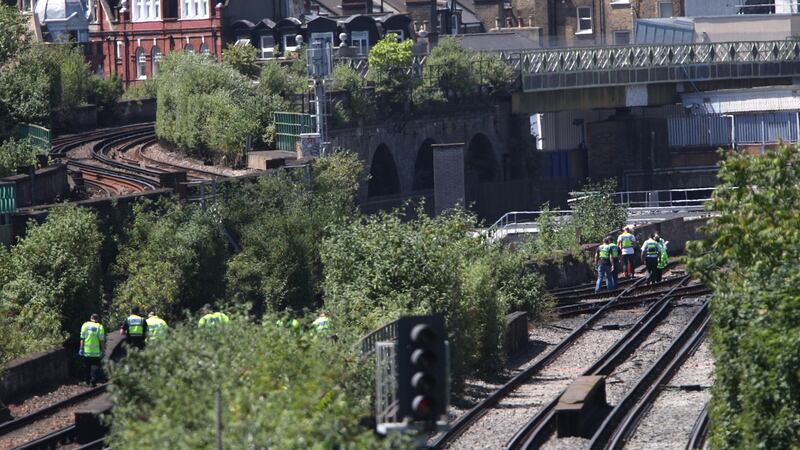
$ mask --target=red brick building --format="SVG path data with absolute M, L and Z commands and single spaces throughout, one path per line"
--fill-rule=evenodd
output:
M 119 74 L 126 85 L 139 81 L 157 77 L 157 62 L 162 56 L 175 51 L 209 54 L 219 60 L 222 51 L 223 35 L 222 4 L 214 4 L 212 0 L 118 0 L 89 0 L 90 18 L 89 41 L 102 43 L 102 51 L 94 53 L 91 58 L 93 66 L 104 75 Z

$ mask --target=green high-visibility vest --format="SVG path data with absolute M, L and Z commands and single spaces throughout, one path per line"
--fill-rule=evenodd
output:
M 215 312 L 213 313 L 209 313 L 203 316 L 198 322 L 199 326 L 213 325 L 225 323 L 229 322 L 229 318 L 226 314 L 219 312 Z
M 161 338 L 167 330 L 168 326 L 166 322 L 162 319 L 156 316 L 152 316 L 146 320 L 147 326 L 147 340 L 153 340 Z
M 126 319 L 128 325 L 128 329 L 127 334 L 131 337 L 140 337 L 144 335 L 144 325 L 145 320 L 140 316 L 133 314 Z
M 328 329 L 329 327 L 329 319 L 325 316 L 321 316 L 323 317 L 319 317 L 312 322 L 312 326 L 313 326 L 319 331 L 323 331 Z
M 92 357 L 98 357 L 102 356 L 100 345 L 101 341 L 105 341 L 105 331 L 103 325 L 93 321 L 88 321 L 82 324 L 80 336 L 83 342 L 82 351 L 83 356 Z
M 658 270 L 659 269 L 665 269 L 668 264 L 668 254 L 667 250 L 666 245 L 663 244 L 663 240 L 662 239 L 659 243 L 661 247 L 661 252 L 659 256 L 659 261 L 657 265 Z
M 620 253 L 619 247 L 613 244 L 609 244 L 611 255 L 615 259 L 619 257 L 619 253 Z
M 623 248 L 628 248 L 633 247 L 634 236 L 630 233 L 626 232 L 624 232 L 620 235 L 619 240 L 620 238 L 621 242 Z
M 644 243 L 645 252 L 647 258 L 653 258 L 658 257 L 661 251 L 660 246 L 655 240 L 649 239 Z
M 603 244 L 598 247 L 599 258 L 602 260 L 607 260 L 609 257 L 610 246 L 605 244 Z

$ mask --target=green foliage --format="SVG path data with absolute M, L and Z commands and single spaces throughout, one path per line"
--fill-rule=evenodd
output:
M 406 96 L 407 92 L 412 86 L 412 80 L 408 72 L 412 63 L 412 54 L 411 49 L 413 42 L 409 40 L 400 41 L 395 33 L 389 33 L 370 50 L 368 58 L 368 68 L 367 78 L 375 84 L 377 93 L 383 93 Z
M 47 150 L 35 145 L 28 140 L 18 140 L 11 138 L 0 144 L 0 177 L 5 177 L 15 174 L 17 167 L 32 165 L 36 164 L 38 155 L 44 155 L 49 154 Z
M 620 229 L 627 219 L 627 212 L 625 208 L 614 204 L 614 194 L 618 185 L 615 180 L 610 179 L 603 182 L 586 184 L 583 188 L 584 193 L 579 196 L 573 204 L 572 225 L 580 229 L 582 242 L 587 243 L 597 243 L 602 241 L 608 234 Z
M 240 237 L 243 250 L 231 259 L 227 273 L 228 299 L 237 304 L 248 304 L 257 315 L 266 310 L 278 311 L 290 306 L 297 310 L 306 307 L 313 307 L 320 293 L 321 265 L 319 258 L 320 243 L 328 233 L 328 227 L 351 218 L 356 214 L 354 200 L 363 166 L 353 154 L 339 153 L 315 162 L 311 175 L 312 180 L 310 187 L 300 173 L 276 173 L 260 178 L 257 183 L 241 185 L 222 195 L 228 199 L 223 212 L 227 226 Z
M 302 331 L 274 325 L 279 316 L 264 317 L 264 326 L 255 324 L 242 317 L 233 317 L 230 324 L 216 328 L 179 327 L 168 339 L 135 353 L 124 362 L 111 368 L 112 385 L 110 389 L 115 406 L 110 445 L 119 449 L 160 448 L 210 449 L 214 447 L 215 393 L 220 391 L 222 404 L 223 440 L 225 448 L 245 448 L 318 449 L 399 448 L 393 440 L 381 441 L 369 430 L 359 426 L 358 419 L 370 413 L 370 388 L 363 369 L 365 362 L 348 347 L 312 331 Z
M 61 73 L 60 68 L 48 49 L 42 44 L 32 46 L 28 51 L 20 55 L 14 63 L 3 68 L 0 72 L 0 103 L 6 103 L 12 116 L 16 122 L 25 122 L 48 126 L 50 122 L 50 113 L 51 107 L 57 107 L 61 98 Z
M 130 86 L 126 88 L 122 97 L 123 100 L 136 100 L 153 99 L 157 98 L 157 90 L 158 82 L 154 79 L 149 79 Z
M 689 269 L 703 278 L 714 290 L 712 309 L 712 342 L 715 361 L 715 382 L 712 388 L 711 419 L 711 448 L 770 449 L 796 448 L 800 440 L 800 381 L 798 377 L 800 334 L 797 324 L 800 319 L 800 275 L 796 269 L 800 256 L 800 188 L 797 183 L 800 172 L 800 148 L 784 147 L 760 156 L 752 156 L 745 153 L 727 153 L 720 165 L 718 176 L 721 182 L 708 207 L 720 214 L 711 218 L 704 230 L 705 240 L 689 245 Z
M 259 70 L 256 64 L 257 53 L 257 49 L 251 45 L 233 45 L 227 47 L 224 51 L 222 57 L 223 64 L 232 68 L 248 78 L 254 79 L 258 76 Z
M 507 89 L 511 86 L 514 79 L 514 72 L 510 65 L 502 61 L 498 55 L 490 53 L 475 53 L 471 59 L 477 66 L 477 76 L 479 85 L 488 87 L 491 91 L 498 91 Z
M 62 45 L 47 46 L 48 57 L 52 58 L 58 66 L 60 71 L 61 97 L 57 107 L 61 109 L 70 109 L 86 103 L 92 91 L 93 85 L 93 75 L 79 46 L 67 44 Z
M 541 282 L 536 274 L 526 274 L 524 260 L 472 233 L 477 219 L 465 210 L 457 209 L 446 215 L 431 219 L 422 214 L 419 219 L 409 219 L 398 212 L 386 213 L 339 225 L 323 243 L 322 254 L 326 307 L 342 325 L 360 335 L 406 314 L 442 313 L 446 318 L 452 345 L 452 371 L 456 385 L 467 375 L 483 369 L 497 367 L 503 360 L 501 349 L 506 315 L 512 307 L 530 311 L 535 318 L 545 306 L 542 296 Z
M 226 251 L 217 221 L 212 213 L 204 213 L 196 207 L 182 205 L 172 200 L 165 199 L 155 204 L 147 202 L 134 205 L 134 218 L 115 263 L 114 271 L 120 279 L 111 307 L 113 317 L 121 319 L 127 313 L 132 305 L 139 305 L 144 311 L 154 310 L 168 318 L 178 318 L 183 309 L 195 310 L 206 303 L 211 303 L 223 296 Z
M 0 5 L 0 34 L 0 67 L 1 67 L 27 49 L 31 41 L 25 18 L 17 8 L 4 3 Z
M 159 67 L 156 132 L 160 138 L 172 144 L 182 151 L 202 157 L 210 156 L 222 161 L 235 165 L 242 161 L 245 139 L 251 135 L 256 142 L 263 136 L 271 118 L 270 109 L 277 103 L 245 77 L 227 65 L 219 65 L 209 58 L 199 55 L 191 55 L 174 52 L 162 59 Z
M 92 76 L 91 80 L 93 84 L 92 91 L 92 101 L 98 106 L 98 119 L 103 118 L 108 114 L 123 94 L 122 80 L 117 74 L 113 74 L 108 78 L 104 79 L 97 76 Z
M 430 53 L 423 69 L 423 79 L 414 96 L 420 99 L 439 100 L 449 97 L 465 97 L 474 93 L 478 85 L 475 75 L 476 71 L 471 59 L 474 52 L 461 47 L 455 38 L 449 36 L 443 38 Z
M 97 228 L 95 215 L 88 210 L 72 207 L 62 207 L 51 210 L 46 222 L 40 225 L 30 222 L 27 236 L 14 246 L 10 252 L 0 251 L 0 313 L 0 363 L 26 353 L 48 349 L 62 344 L 68 333 L 77 334 L 81 324 L 91 312 L 99 311 L 100 299 L 99 281 L 100 277 L 99 252 L 102 242 L 102 237 Z
M 308 89 L 307 81 L 304 75 L 296 70 L 289 66 L 288 67 L 277 62 L 268 61 L 262 67 L 260 77 L 260 88 L 264 91 L 284 97 L 288 97 L 298 93 L 302 93 Z
M 369 117 L 375 111 L 375 102 L 367 88 L 364 78 L 348 65 L 344 64 L 337 64 L 333 70 L 333 80 L 330 86 L 331 91 L 344 91 L 348 93 L 349 101 L 349 109 L 352 113 L 352 117 L 361 118 Z

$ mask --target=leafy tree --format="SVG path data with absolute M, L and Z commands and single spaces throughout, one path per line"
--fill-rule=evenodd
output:
M 718 173 L 721 182 L 708 207 L 719 214 L 710 219 L 704 230 L 705 239 L 689 245 L 689 268 L 713 288 L 711 340 L 716 363 L 710 414 L 712 448 L 759 448 L 782 449 L 795 448 L 800 442 L 800 431 L 796 425 L 800 419 L 800 381 L 798 377 L 800 332 L 796 324 L 800 321 L 800 279 L 796 263 L 800 257 L 800 188 L 797 183 L 800 172 L 800 148 L 786 146 L 759 156 L 730 152 L 725 154 Z
M 37 156 L 49 154 L 47 150 L 35 145 L 28 140 L 18 140 L 11 138 L 0 144 L 0 177 L 4 177 L 12 175 L 16 173 L 16 168 L 22 166 L 35 165 L 37 161 Z
M 507 251 L 470 232 L 476 226 L 476 218 L 465 210 L 459 209 L 433 219 L 421 214 L 420 218 L 411 220 L 398 212 L 386 213 L 339 225 L 324 242 L 322 247 L 325 305 L 335 319 L 358 336 L 406 314 L 442 313 L 445 317 L 451 334 L 454 382 L 459 383 L 466 376 L 481 370 L 496 367 L 502 360 L 501 348 L 506 315 L 512 307 L 530 311 L 535 318 L 543 311 L 545 305 L 537 275 L 525 275 L 524 259 L 514 258 L 503 262 Z
M 257 183 L 238 186 L 223 196 L 228 199 L 223 210 L 226 224 L 239 236 L 243 250 L 231 259 L 228 268 L 227 280 L 229 300 L 237 304 L 248 304 L 259 316 L 264 310 L 279 311 L 289 306 L 297 310 L 306 307 L 313 307 L 320 294 L 321 267 L 319 247 L 322 239 L 329 234 L 328 227 L 351 219 L 356 213 L 354 199 L 363 167 L 353 154 L 339 153 L 316 162 L 311 171 L 311 182 L 309 186 L 300 174 L 278 173 L 260 178 Z
M 52 58 L 59 68 L 60 74 L 59 80 L 61 85 L 60 90 L 61 96 L 56 106 L 61 109 L 70 109 L 86 103 L 92 93 L 94 76 L 86 62 L 80 47 L 69 44 L 46 46 L 46 57 Z
M 99 252 L 103 238 L 97 228 L 95 215 L 88 210 L 74 207 L 60 207 L 52 210 L 44 224 L 29 223 L 27 236 L 16 244 L 9 252 L 0 251 L 0 312 L 0 363 L 29 352 L 43 350 L 61 345 L 68 334 L 77 334 L 81 324 L 90 312 L 98 311 L 100 304 L 100 280 Z
M 125 89 L 121 99 L 126 100 L 136 100 L 153 99 L 157 98 L 157 85 L 158 87 L 157 79 L 149 79 L 130 86 Z
M 477 82 L 474 71 L 476 67 L 471 59 L 472 52 L 462 47 L 455 38 L 449 36 L 443 38 L 430 53 L 424 66 L 422 82 L 415 93 L 419 101 L 431 100 L 442 101 L 449 97 L 465 97 L 474 93 L 477 87 Z
M 600 183 L 588 184 L 583 187 L 584 192 L 573 204 L 572 226 L 580 228 L 582 242 L 591 243 L 599 242 L 610 233 L 621 228 L 627 219 L 627 210 L 623 207 L 614 204 L 614 195 L 617 185 L 616 180 L 610 179 Z
M 348 65 L 344 64 L 337 64 L 333 70 L 333 80 L 330 86 L 331 91 L 344 91 L 348 93 L 350 110 L 354 117 L 362 118 L 367 117 L 374 112 L 375 106 L 374 100 L 370 93 L 366 88 L 366 83 L 363 77 Z
M 389 33 L 370 50 L 368 58 L 368 68 L 367 78 L 375 83 L 378 91 L 391 92 L 404 91 L 410 88 L 411 79 L 408 72 L 412 64 L 412 55 L 411 48 L 413 44 L 411 40 L 400 41 L 395 33 Z
M 251 45 L 233 45 L 227 47 L 224 51 L 222 57 L 222 62 L 245 76 L 253 79 L 257 77 L 259 73 L 259 69 L 256 64 L 257 54 L 257 49 Z
M 50 113 L 51 107 L 57 107 L 61 98 L 61 72 L 57 61 L 52 57 L 52 53 L 42 44 L 32 46 L 29 50 L 19 55 L 14 64 L 0 71 L 0 102 L 8 105 L 11 115 L 16 122 L 27 122 L 47 126 L 50 122 Z
M 297 93 L 302 93 L 308 89 L 308 83 L 306 77 L 290 66 L 288 67 L 276 62 L 267 61 L 262 67 L 260 77 L 260 88 L 269 93 L 278 95 L 285 98 L 292 96 Z
M 213 214 L 203 212 L 193 206 L 183 206 L 172 200 L 163 200 L 155 204 L 143 203 L 134 206 L 134 220 L 124 241 L 113 269 L 120 279 L 111 307 L 113 317 L 121 319 L 128 312 L 131 305 L 138 305 L 144 310 L 154 310 L 167 317 L 177 318 L 184 309 L 196 310 L 205 303 L 211 303 L 223 296 L 226 251 L 218 224 Z
M 30 36 L 24 16 L 14 7 L 4 3 L 0 5 L 0 36 L 0 67 L 27 49 L 30 44 Z
M 231 323 L 213 329 L 182 325 L 166 339 L 128 357 L 125 362 L 111 367 L 111 394 L 115 406 L 110 441 L 111 446 L 121 449 L 156 448 L 214 448 L 215 393 L 220 391 L 222 404 L 223 442 L 226 448 L 247 448 L 314 449 L 403 448 L 394 439 L 380 440 L 369 430 L 359 426 L 359 419 L 370 412 L 370 389 L 363 360 L 349 346 L 329 339 L 313 331 L 295 330 L 274 325 L 279 316 L 271 315 L 264 318 L 264 327 L 241 317 L 233 317 Z

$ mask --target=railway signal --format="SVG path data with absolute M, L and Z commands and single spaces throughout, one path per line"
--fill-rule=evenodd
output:
M 396 352 L 397 358 L 397 385 L 398 415 L 400 419 L 420 425 L 427 430 L 446 425 L 449 400 L 449 357 L 447 336 L 443 317 L 439 315 L 433 316 L 411 316 L 398 319 L 398 336 Z

